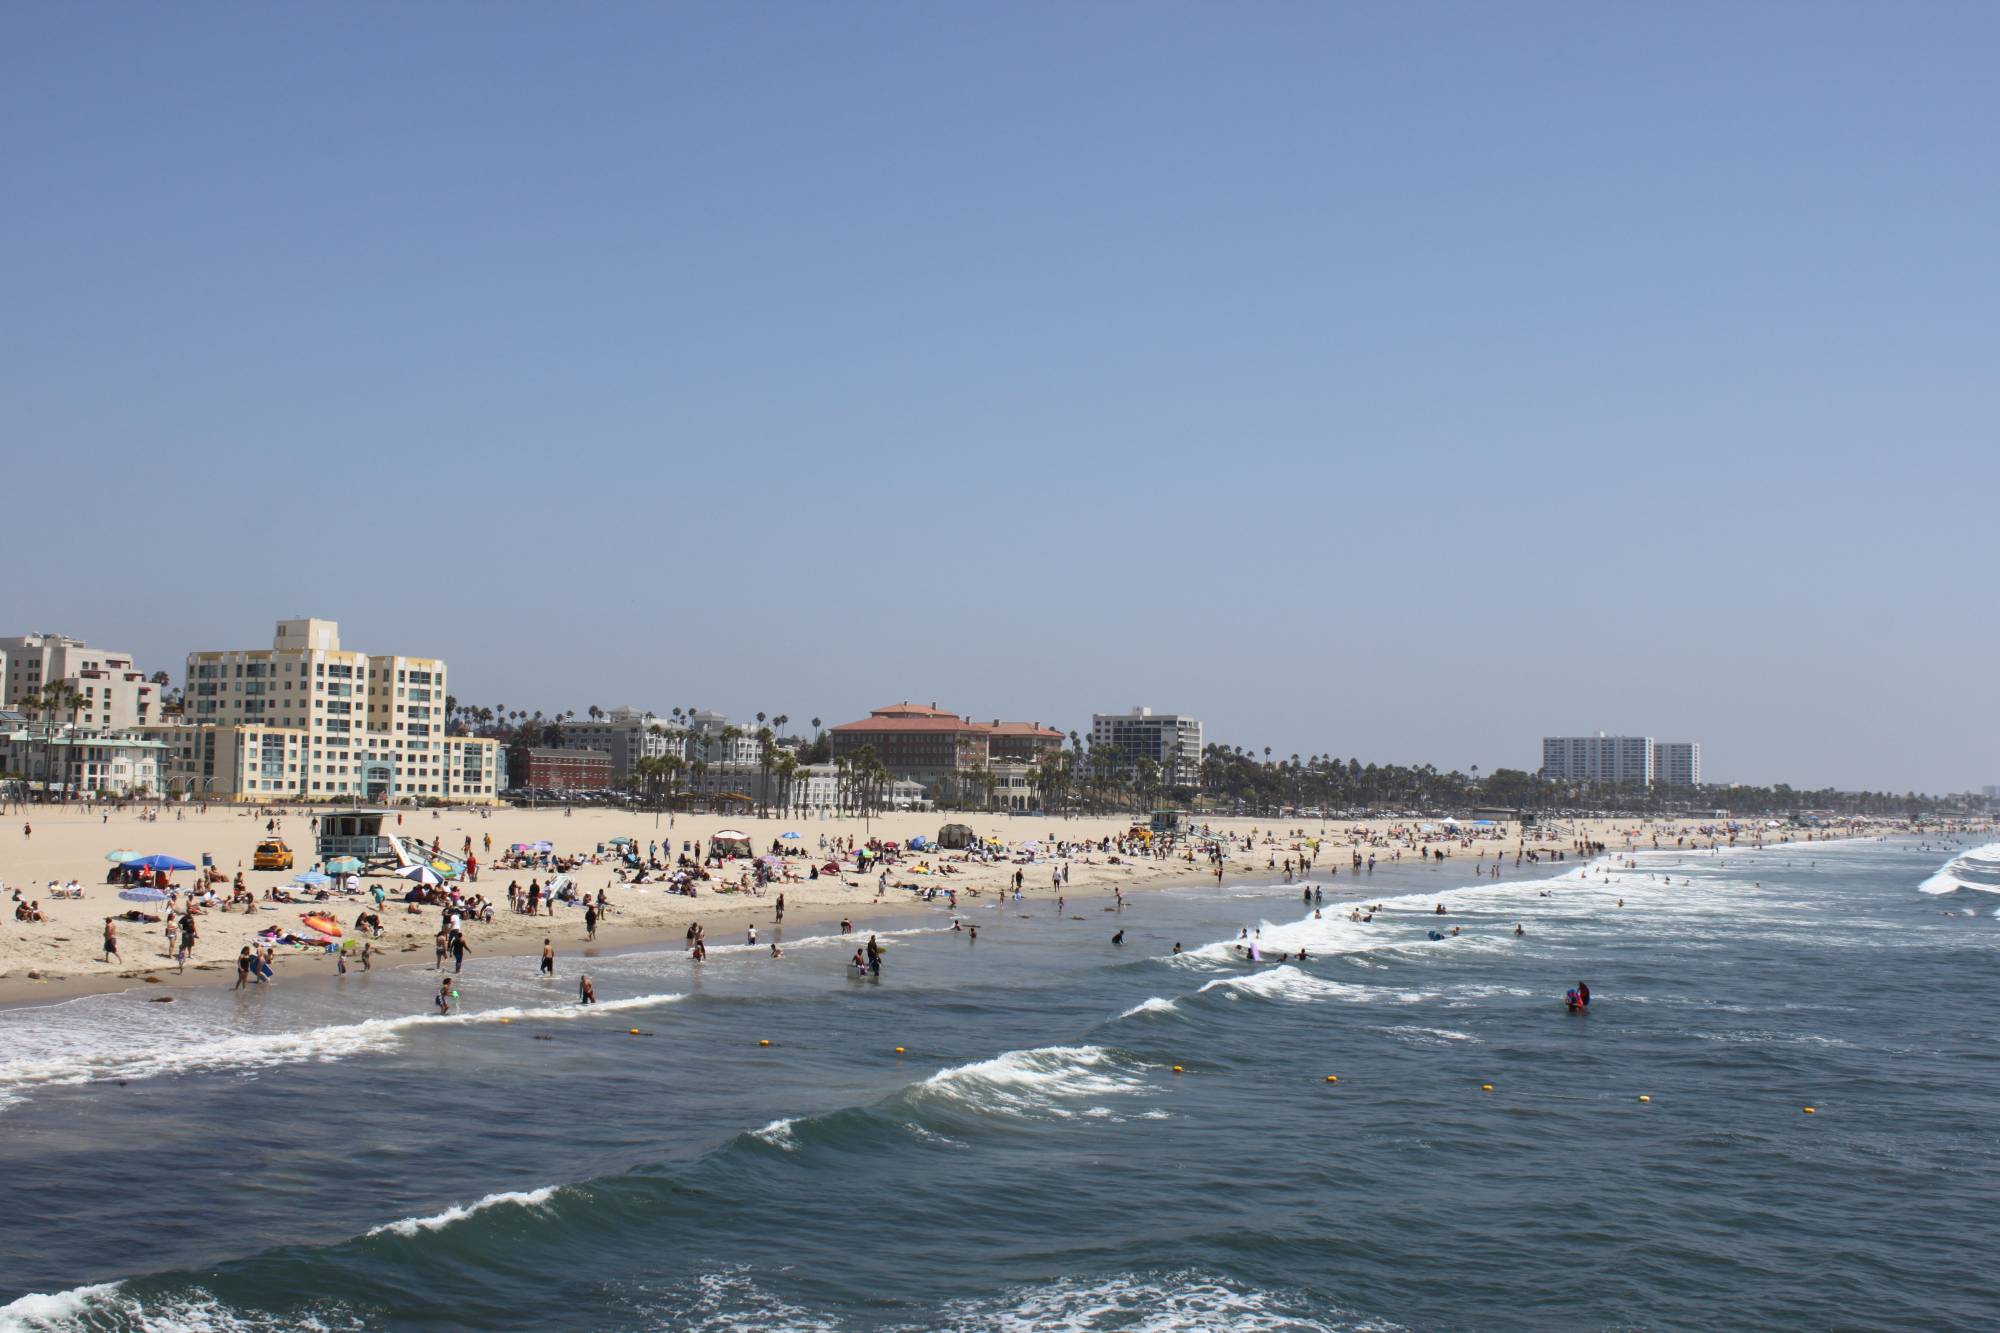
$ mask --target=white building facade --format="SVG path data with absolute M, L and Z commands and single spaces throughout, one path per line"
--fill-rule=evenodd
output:
M 1701 748 L 1698 742 L 1656 742 L 1654 749 L 1654 781 L 1656 785 L 1679 787 L 1693 787 L 1701 784 Z
M 1611 736 L 1601 732 L 1592 737 L 1546 737 L 1543 741 L 1542 775 L 1554 779 L 1684 787 L 1698 786 L 1702 780 L 1700 744 L 1692 742 L 1659 742 L 1648 736 Z
M 1114 747 L 1133 760 L 1148 758 L 1158 765 L 1165 785 L 1199 787 L 1203 745 L 1202 723 L 1197 719 L 1180 714 L 1156 714 L 1149 708 L 1136 705 L 1131 712 L 1119 714 L 1093 714 L 1090 739 L 1093 749 Z
M 156 737 L 134 732 L 88 732 L 55 724 L 22 723 L 0 732 L 0 770 L 19 777 L 28 792 L 41 794 L 43 799 L 81 800 L 159 796 L 164 791 L 163 745 Z
M 159 721 L 160 687 L 135 668 L 131 654 L 96 648 L 60 634 L 38 634 L 0 638 L 0 707 L 33 711 L 33 697 L 50 684 L 64 684 L 77 696 L 78 704 L 50 717 L 92 730 L 122 730 Z
M 683 742 L 651 711 L 629 708 L 613 708 L 602 713 L 599 718 L 567 721 L 562 724 L 563 744 L 566 748 L 599 750 L 611 755 L 614 781 L 622 783 L 633 776 L 641 760 L 682 754 Z
M 1561 780 L 1607 782 L 1650 785 L 1654 776 L 1654 742 L 1652 737 L 1598 735 L 1592 736 L 1543 738 L 1543 776 Z
M 191 796 L 221 800 L 334 800 L 405 803 L 432 801 L 492 802 L 503 778 L 497 740 L 445 736 L 446 665 L 441 659 L 395 655 L 372 656 L 341 648 L 337 623 L 315 617 L 280 621 L 271 648 L 196 652 L 188 655 L 184 724 L 161 730 L 176 761 L 171 779 Z

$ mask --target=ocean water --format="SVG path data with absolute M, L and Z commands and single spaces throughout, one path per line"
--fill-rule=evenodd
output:
M 853 940 L 793 927 L 783 961 L 731 946 L 697 969 L 674 947 L 599 957 L 587 964 L 607 1004 L 572 1005 L 575 958 L 549 987 L 526 960 L 475 959 L 462 982 L 463 1016 L 428 1017 L 432 973 L 387 971 L 239 995 L 220 988 L 160 1005 L 137 993 L 0 1013 L 0 1329 L 1193 1329 L 1993 1327 L 2000 1288 L 1984 1246 L 2000 1221 L 1995 1160 L 2000 1058 L 1989 1000 L 2000 959 L 1984 853 L 1893 840 L 1639 858 L 1638 870 L 1544 864 L 1475 883 L 1460 865 L 1318 878 L 1328 901 L 1315 921 L 1293 885 L 1244 883 L 1140 894 L 1120 913 L 1089 893 L 967 908 L 977 942 L 925 909 L 895 917 L 879 982 L 847 975 Z M 1242 930 L 1303 960 L 1246 962 L 1233 946 Z M 1559 1003 L 1578 979 L 1597 997 L 1581 1018 Z M 717 911 L 710 933 L 737 939 L 743 912 Z M 1346 919 L 1355 902 L 1386 903 L 1372 925 Z

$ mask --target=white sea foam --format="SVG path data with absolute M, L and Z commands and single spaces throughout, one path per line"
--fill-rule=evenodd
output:
M 751 1137 L 788 1152 L 795 1152 L 798 1148 L 797 1140 L 793 1130 L 794 1118 L 782 1118 L 773 1121 L 758 1130 L 752 1132 Z
M 1039 1119 L 1070 1119 L 1080 1114 L 1074 1103 L 1095 1103 L 1107 1098 L 1142 1094 L 1148 1089 L 1141 1065 L 1098 1046 L 1059 1046 L 1006 1052 L 994 1058 L 941 1070 L 911 1090 L 919 1099 L 933 1099 L 983 1112 Z
M 1243 1289 L 1200 1274 L 1178 1273 L 1158 1276 L 1122 1275 L 1091 1279 L 1067 1279 L 1008 1292 L 999 1300 L 984 1298 L 953 1303 L 942 1310 L 932 1326 L 954 1330 L 1017 1333 L 1115 1328 L 1140 1333 L 1178 1333 L 1190 1329 L 1227 1329 L 1258 1333 L 1302 1333 L 1371 1327 L 1351 1320 L 1330 1324 L 1323 1302 L 1287 1301 L 1275 1294 Z
M 359 1315 L 336 1309 L 280 1316 L 237 1311 L 201 1291 L 145 1302 L 124 1292 L 122 1282 L 80 1287 L 53 1294 L 27 1294 L 0 1308 L 0 1333 L 67 1333 L 71 1330 L 135 1327 L 156 1333 L 322 1333 L 366 1327 Z
M 371 1236 L 389 1233 L 411 1238 L 423 1231 L 437 1231 L 491 1207 L 509 1205 L 535 1207 L 545 1203 L 559 1190 L 559 1186 L 547 1186 L 530 1191 L 514 1191 L 489 1194 L 468 1205 L 454 1205 L 435 1215 L 404 1219 L 373 1228 L 367 1234 Z
M 1953 858 L 1919 885 L 1922 892 L 1938 895 L 1964 890 L 2000 893 L 2000 843 L 1991 843 L 1967 851 Z
M 87 1023 L 54 1026 L 38 1033 L 24 1024 L 6 1034 L 15 1050 L 27 1040 L 30 1053 L 0 1062 L 0 1108 L 15 1102 L 39 1088 L 206 1072 L 242 1073 L 298 1063 L 327 1062 L 393 1050 L 414 1030 L 512 1022 L 572 1021 L 597 1015 L 650 1008 L 682 998 L 672 993 L 611 999 L 594 1005 L 507 1006 L 452 1015 L 410 1014 L 287 1031 L 259 1033 L 232 1032 L 213 1017 L 176 1004 L 173 1014 L 161 1016 L 139 1001 L 121 997 L 98 997 L 108 1003 Z
M 1129 1018 L 1142 1014 L 1167 1013 L 1176 1011 L 1175 1001 L 1159 997 L 1151 997 L 1129 1008 L 1117 1016 L 1121 1019 Z
M 39 1330 L 71 1327 L 90 1310 L 103 1308 L 116 1299 L 121 1284 L 113 1282 L 84 1286 L 57 1293 L 29 1293 L 0 1308 L 0 1333 L 14 1333 L 18 1330 Z
M 1276 967 L 1240 976 L 1218 978 L 1201 985 L 1198 994 L 1218 990 L 1230 998 L 1247 995 L 1298 1002 L 1331 999 L 1361 1003 L 1393 998 L 1424 998 L 1420 996 L 1404 996 L 1379 988 L 1332 981 L 1314 976 L 1288 963 Z
M 1478 1043 L 1479 1039 L 1470 1034 L 1454 1030 L 1405 1025 L 1382 1028 L 1385 1034 L 1397 1037 L 1411 1044 L 1419 1046 L 1444 1046 L 1454 1042 Z

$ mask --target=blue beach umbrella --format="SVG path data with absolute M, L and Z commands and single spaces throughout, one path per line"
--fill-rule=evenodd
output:
M 138 860 L 144 854 L 134 851 L 121 849 L 107 852 L 105 859 L 113 863 L 122 864 Z
M 125 863 L 128 867 L 147 870 L 192 870 L 196 867 L 190 862 L 166 854 L 154 854 L 134 859 Z
M 795 840 L 800 839 L 802 835 L 795 831 L 787 831 L 780 836 L 787 840 Z
M 303 885 L 314 886 L 324 885 L 331 882 L 330 876 L 313 870 L 309 870 L 295 875 L 295 882 Z
M 428 865 L 419 864 L 401 869 L 396 873 L 401 877 L 426 886 L 437 886 L 443 882 L 442 877 Z
M 358 873 L 362 867 L 359 859 L 351 856 L 344 856 L 331 859 L 326 862 L 326 869 L 330 872 L 337 874 L 349 874 Z
M 118 896 L 122 899 L 138 902 L 154 902 L 167 900 L 168 894 L 160 890 L 149 887 L 137 887 L 120 891 Z

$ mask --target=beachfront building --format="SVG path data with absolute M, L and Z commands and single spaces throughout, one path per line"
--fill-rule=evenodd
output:
M 1657 742 L 1651 737 L 1607 735 L 1601 732 L 1594 736 L 1543 738 L 1543 776 L 1567 781 L 1590 781 L 1640 785 L 1695 786 L 1701 784 L 1700 745 L 1692 742 Z
M 1699 742 L 1656 742 L 1654 749 L 1654 781 L 1657 786 L 1693 787 L 1701 784 L 1701 759 Z
M 168 779 L 181 793 L 207 800 L 365 801 L 370 803 L 493 802 L 503 779 L 498 740 L 445 736 L 446 664 L 439 658 L 367 654 L 341 648 L 337 622 L 315 618 L 280 620 L 271 648 L 205 651 L 188 654 L 183 722 L 159 731 L 176 759 Z
M 40 794 L 43 799 L 81 800 L 157 796 L 163 792 L 163 745 L 157 738 L 135 731 L 88 731 L 56 723 L 32 721 L 11 709 L 0 717 L 0 772 L 21 785 L 17 790 Z
M 805 816 L 836 815 L 852 808 L 855 799 L 842 778 L 840 766 L 827 763 L 802 766 L 792 780 L 788 806 Z M 928 796 L 922 784 L 907 778 L 890 782 L 886 795 L 888 807 L 897 810 L 921 810 L 929 807 Z
M 829 732 L 831 755 L 838 760 L 870 747 L 894 777 L 920 783 L 932 804 L 1028 809 L 1033 801 L 1028 773 L 1043 755 L 1062 749 L 1063 733 L 1037 723 L 979 722 L 942 710 L 934 703 L 926 707 L 905 701 L 873 710 L 868 718 L 835 726 Z
M 516 747 L 509 752 L 509 775 L 519 788 L 561 792 L 606 790 L 613 785 L 613 765 L 611 756 L 604 751 L 570 748 Z
M 1654 776 L 1654 741 L 1651 737 L 1611 736 L 1601 732 L 1593 736 L 1544 738 L 1542 772 L 1545 777 L 1570 781 L 1589 781 L 1650 785 Z
M 758 768 L 761 763 L 761 749 L 754 735 L 755 727 L 731 724 L 726 715 L 710 711 L 693 711 L 686 715 L 686 732 L 685 757 L 691 762 L 699 761 L 714 769 Z
M 620 706 L 606 711 L 596 718 L 565 721 L 561 727 L 565 747 L 601 751 L 611 756 L 613 781 L 622 784 L 633 776 L 642 760 L 682 754 L 685 743 L 649 711 Z
M 160 687 L 136 668 L 130 653 L 99 649 L 63 635 L 45 633 L 0 638 L 0 706 L 37 714 L 36 700 L 50 684 L 64 686 L 75 706 L 51 712 L 47 720 L 61 720 L 78 727 L 102 731 L 124 730 L 160 720 Z
M 1155 714 L 1149 707 L 1135 706 L 1130 712 L 1118 714 L 1093 714 L 1090 740 L 1093 750 L 1114 749 L 1125 756 L 1129 764 L 1147 758 L 1157 766 L 1163 786 L 1198 788 L 1203 748 L 1203 730 L 1200 720 L 1179 714 Z

